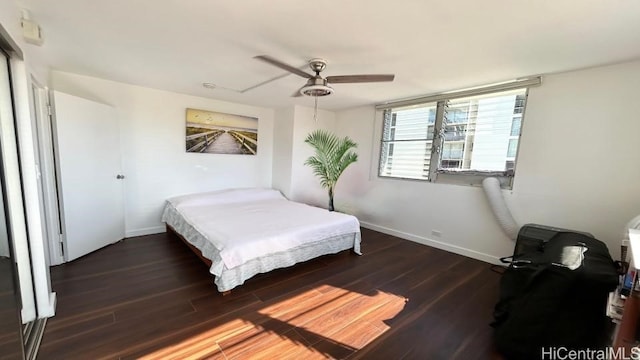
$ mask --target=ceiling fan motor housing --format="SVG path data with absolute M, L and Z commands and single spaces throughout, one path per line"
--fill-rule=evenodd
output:
M 318 75 L 308 80 L 306 85 L 299 90 L 302 95 L 319 97 L 329 95 L 333 93 L 334 89 L 327 84 L 327 80 Z
M 319 58 L 314 58 L 310 60 L 309 60 L 308 64 L 312 71 L 314 71 L 317 75 L 325 69 L 327 65 L 327 61 L 323 59 Z

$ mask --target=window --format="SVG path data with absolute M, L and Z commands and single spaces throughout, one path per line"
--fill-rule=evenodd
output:
M 464 143 L 457 141 L 452 141 L 444 144 L 443 147 L 442 156 L 442 160 L 447 160 L 462 159 L 463 153 Z
M 508 144 L 507 157 L 508 158 L 515 158 L 517 150 L 518 140 L 516 139 L 510 139 Z
M 520 136 L 521 126 L 522 117 L 520 116 L 514 116 L 512 120 L 511 131 L 511 136 Z
M 454 169 L 459 168 L 461 163 L 460 161 L 452 160 L 443 160 L 442 159 L 440 168 L 447 169 L 452 168 Z
M 468 91 L 434 96 L 435 101 L 419 103 L 419 99 L 400 102 L 402 106 L 382 105 L 378 108 L 383 110 L 383 128 L 379 172 L 379 176 L 430 180 L 434 180 L 439 175 L 512 176 L 516 162 L 519 138 L 521 134 L 523 117 L 526 104 L 527 86 L 539 84 L 540 79 L 536 78 L 537 84 L 533 80 L 525 86 L 513 86 L 501 91 Z
M 405 178 L 428 179 L 428 175 L 434 131 L 436 112 L 436 104 L 427 104 L 419 106 L 406 108 L 391 112 L 385 112 L 383 138 L 382 142 L 380 172 L 388 176 Z

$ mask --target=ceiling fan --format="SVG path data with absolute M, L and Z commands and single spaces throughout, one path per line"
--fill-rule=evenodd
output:
M 395 75 L 391 74 L 372 74 L 350 75 L 328 76 L 323 78 L 320 74 L 327 66 L 327 61 L 319 58 L 314 58 L 308 61 L 309 67 L 316 75 L 310 74 L 302 70 L 267 55 L 254 56 L 254 58 L 285 70 L 289 72 L 307 79 L 307 83 L 291 96 L 295 97 L 303 95 L 316 97 L 324 96 L 332 94 L 334 90 L 329 84 L 348 83 L 388 82 L 394 80 Z

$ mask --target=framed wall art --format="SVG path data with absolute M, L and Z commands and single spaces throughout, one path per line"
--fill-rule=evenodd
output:
M 203 110 L 187 108 L 186 113 L 186 151 L 196 153 L 233 154 L 256 155 L 258 146 L 258 118 Z

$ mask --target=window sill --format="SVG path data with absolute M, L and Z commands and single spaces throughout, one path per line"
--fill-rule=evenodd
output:
M 482 181 L 488 177 L 494 177 L 498 179 L 502 189 L 511 190 L 513 186 L 514 172 L 512 171 L 462 171 L 438 170 L 436 176 L 432 182 L 428 179 L 393 176 L 378 175 L 378 178 L 382 179 L 386 179 L 410 181 L 416 181 L 421 182 L 465 186 L 472 186 L 477 187 L 482 186 Z
M 500 187 L 503 189 L 511 190 L 513 186 L 514 172 L 512 171 L 460 171 L 438 170 L 436 176 L 435 183 L 471 186 L 482 186 L 482 182 L 485 178 L 494 177 L 498 179 L 500 183 Z
M 437 172 L 438 174 L 459 175 L 475 176 L 492 177 L 514 177 L 514 170 L 499 171 L 477 170 L 467 170 L 445 169 L 438 169 Z

